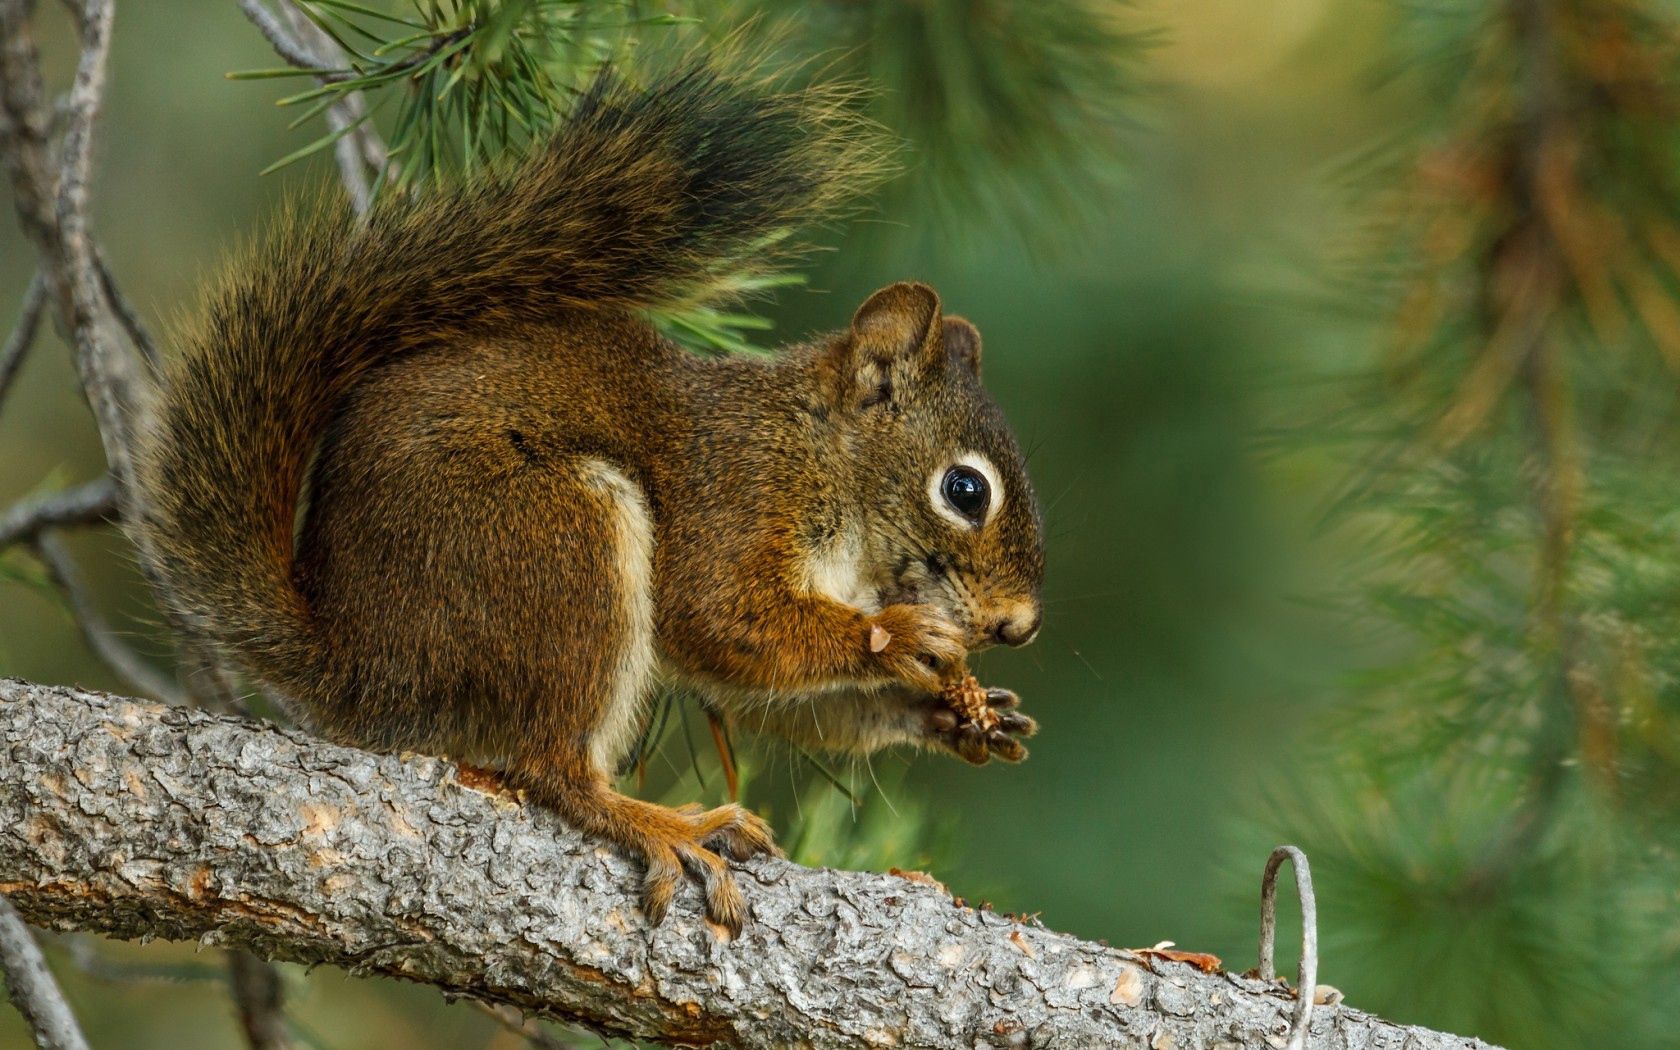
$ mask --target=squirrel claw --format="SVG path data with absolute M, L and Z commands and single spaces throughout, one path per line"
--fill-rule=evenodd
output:
M 780 855 L 765 821 L 736 804 L 703 811 L 692 805 L 675 811 L 689 826 L 645 853 L 646 873 L 643 884 L 642 907 L 650 923 L 657 925 L 663 919 L 685 874 L 699 885 L 704 899 L 706 919 L 738 936 L 746 916 L 746 904 L 724 857 L 739 861 L 763 854 Z
M 971 724 L 960 728 L 955 737 L 955 748 L 959 756 L 971 764 L 979 766 L 987 764 L 991 756 L 987 735 Z
M 1014 763 L 1022 761 L 1027 756 L 1027 749 L 1017 740 L 1003 729 L 999 728 L 988 732 L 986 740 L 989 752 L 1004 761 Z
M 990 687 L 986 689 L 985 699 L 988 706 L 995 710 L 1011 709 L 1019 706 L 1020 702 L 1019 696 L 1011 690 L 1004 688 Z
M 1038 730 L 1038 723 L 1032 717 L 1016 712 L 1006 712 L 998 714 L 998 722 L 997 729 L 1014 736 L 1029 737 L 1035 735 Z

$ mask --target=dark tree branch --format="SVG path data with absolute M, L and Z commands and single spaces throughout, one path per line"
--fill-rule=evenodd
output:
M 13 188 L 14 204 L 22 230 L 43 254 L 57 236 L 50 203 L 55 182 L 48 139 L 49 125 L 43 105 L 44 92 L 34 40 L 29 23 L 31 4 L 24 0 L 0 0 L 0 162 L 4 162 Z
M 234 951 L 229 953 L 228 964 L 231 993 L 237 1008 L 241 1029 L 251 1050 L 289 1050 L 291 1042 L 288 1036 L 283 1008 L 283 991 L 280 974 L 272 964 L 248 952 Z
M 1294 998 L 1282 985 L 1142 958 L 954 902 L 938 889 L 893 876 L 807 869 L 776 859 L 742 867 L 751 916 L 740 939 L 727 943 L 702 920 L 695 891 L 686 888 L 664 925 L 650 929 L 636 906 L 640 875 L 617 855 L 515 799 L 464 787 L 446 760 L 374 755 L 243 720 L 14 680 L 0 680 L 0 889 L 29 921 L 49 928 L 199 941 L 268 957 L 404 978 L 538 1016 L 677 1045 L 760 1047 L 1275 1047 L 1289 1030 Z M 1393 1025 L 1345 1006 L 1316 1010 L 1309 1047 L 1486 1050 L 1479 1041 Z
M 102 99 L 112 20 L 111 0 L 88 0 L 79 23 L 82 51 L 64 109 L 64 137 L 55 159 L 49 138 L 50 121 L 37 52 L 29 23 L 31 4 L 22 0 L 0 0 L 0 160 L 7 167 L 20 226 L 35 245 L 61 336 L 75 349 L 74 360 L 87 399 L 95 417 L 108 464 L 120 488 L 126 491 L 129 474 L 131 414 L 142 395 L 135 356 L 123 352 L 111 337 L 111 312 L 88 222 L 93 130 Z

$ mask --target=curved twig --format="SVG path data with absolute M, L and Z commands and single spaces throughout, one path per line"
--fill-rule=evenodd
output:
M 1301 954 L 1296 993 L 1296 1001 L 1287 1050 L 1301 1050 L 1306 1046 L 1317 987 L 1317 939 L 1316 904 L 1308 860 L 1303 851 L 1293 845 L 1281 845 L 1274 849 L 1268 860 L 1263 877 L 1261 896 L 1261 926 L 1259 952 L 1259 976 L 1264 981 L 1275 981 L 1276 889 L 1277 878 L 1282 862 L 1289 860 L 1294 871 L 1302 919 Z
M 316 55 L 304 44 L 287 31 L 278 18 L 261 0 L 235 0 L 244 15 L 257 29 L 278 55 L 291 66 L 311 71 L 321 78 L 329 77 L 336 71 L 326 68 L 322 58 Z
M 384 165 L 385 152 L 376 132 L 364 118 L 365 106 L 357 95 L 348 95 L 340 98 L 327 108 L 325 116 L 331 133 L 337 134 L 351 128 L 348 133 L 338 135 L 333 147 L 341 179 L 356 215 L 365 214 L 371 205 L 371 190 L 368 180 L 368 168 L 377 170 Z M 280 57 L 293 66 L 310 71 L 321 85 L 346 78 L 349 74 L 329 68 L 328 54 L 338 51 L 336 45 L 307 20 L 295 7 L 282 7 L 282 15 L 277 16 L 259 0 L 236 0 L 242 12 L 254 24 Z
M 96 418 L 108 465 L 122 492 L 131 489 L 131 411 L 136 404 L 134 358 L 115 350 L 100 328 L 107 305 L 87 218 L 91 178 L 91 160 L 94 126 L 101 106 L 113 18 L 112 0 L 87 0 L 81 35 L 82 50 L 68 100 L 55 207 L 59 253 L 63 264 L 59 279 L 65 282 L 70 326 L 78 372 Z
M 161 363 L 161 357 L 155 343 L 136 309 L 116 283 L 108 267 L 102 251 L 95 245 L 95 260 L 101 289 L 114 315 L 120 323 L 135 349 L 154 375 Z

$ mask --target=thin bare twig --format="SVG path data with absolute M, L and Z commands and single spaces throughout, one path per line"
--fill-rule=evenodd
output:
M 1303 851 L 1293 845 L 1282 845 L 1275 848 L 1269 857 L 1263 874 L 1260 942 L 1259 947 L 1259 975 L 1262 980 L 1275 980 L 1276 884 L 1281 865 L 1286 859 L 1290 862 L 1295 875 L 1302 922 L 1301 952 L 1296 992 L 1297 998 L 1286 1050 L 1304 1050 L 1311 1028 L 1311 1018 L 1317 990 L 1317 936 L 1316 903 L 1309 863 Z
M 344 78 L 345 74 L 330 68 L 334 59 L 342 56 L 336 44 L 309 21 L 296 7 L 284 4 L 278 17 L 259 0 L 236 0 L 241 10 L 258 29 L 280 57 L 291 65 L 314 72 L 317 82 L 324 84 Z M 354 128 L 336 139 L 334 151 L 342 182 L 357 214 L 365 214 L 371 205 L 371 191 L 368 178 L 370 168 L 377 172 L 384 165 L 385 151 L 377 133 L 365 119 L 365 107 L 359 95 L 350 95 L 336 101 L 325 113 L 330 130 L 335 134 Z
M 369 167 L 376 173 L 383 167 L 385 150 L 376 130 L 366 119 L 365 100 L 358 93 L 345 96 L 328 109 L 325 117 L 334 134 L 350 126 L 354 129 L 340 136 L 333 146 L 341 180 L 357 215 L 364 215 L 371 206 L 371 188 L 367 178 Z M 343 57 L 342 48 L 292 4 L 286 3 L 282 11 L 295 36 L 317 55 L 326 56 L 329 64 Z M 324 83 L 330 78 L 317 78 Z
M 336 71 L 327 68 L 322 58 L 293 36 L 274 13 L 260 0 L 236 0 L 237 5 L 246 17 L 259 31 L 278 55 L 289 64 L 297 68 L 310 70 L 324 79 Z
M 95 245 L 95 255 L 100 285 L 109 306 L 136 350 L 154 375 L 162 362 L 156 345 L 135 308 L 116 284 L 101 249 Z
M 4 896 L 0 896 L 0 971 L 4 974 L 5 984 L 12 1001 L 33 1032 L 37 1046 L 46 1050 L 88 1050 L 88 1045 L 31 932 Z
M 247 952 L 235 950 L 228 953 L 228 971 L 231 994 L 238 1011 L 241 1028 L 251 1050 L 289 1050 L 291 1043 L 283 1010 L 283 987 L 280 973 L 275 965 Z
M 43 532 L 35 538 L 34 548 L 54 583 L 64 595 L 73 617 L 90 648 L 102 661 L 142 694 L 177 706 L 185 701 L 183 695 L 177 686 L 125 643 L 100 613 L 76 562 L 57 536 L 50 532 Z
M 69 95 L 69 114 L 63 139 L 55 209 L 61 280 L 65 287 L 76 366 L 98 425 L 109 468 L 124 493 L 132 488 L 130 413 L 136 404 L 134 358 L 117 350 L 106 336 L 101 323 L 108 309 L 88 222 L 93 130 L 102 100 L 113 18 L 112 0 L 87 0 L 81 35 L 82 51 Z
M 47 136 L 39 58 L 30 32 L 28 0 L 0 0 L 0 156 L 11 178 L 20 223 L 36 245 L 60 335 L 74 350 L 74 360 L 87 402 L 94 414 L 123 516 L 132 517 L 141 513 L 140 496 L 131 486 L 132 417 L 151 388 L 139 371 L 140 356 L 148 353 L 149 338 L 118 295 L 91 236 L 87 218 L 93 127 L 100 107 L 113 17 L 111 0 L 87 0 L 79 21 L 82 51 L 64 106 L 63 135 L 56 175 Z M 130 354 L 114 335 L 114 323 L 129 323 L 136 351 Z M 4 523 L 19 526 L 22 534 L 37 531 L 43 522 L 7 517 Z M 139 566 L 154 590 L 161 585 L 154 568 L 143 559 Z
M 19 541 L 30 540 L 45 529 L 93 524 L 113 518 L 117 511 L 117 491 L 111 479 L 106 478 L 18 502 L 0 517 L 0 549 Z
M 363 164 L 362 151 L 358 146 L 357 139 L 361 129 L 367 126 L 364 121 L 360 127 L 338 137 L 334 144 L 335 159 L 338 163 L 341 181 L 349 197 L 352 208 L 357 215 L 365 215 L 371 206 L 371 190 Z M 329 107 L 325 115 L 331 132 L 337 134 L 358 123 L 349 103 L 345 101 Z
M 38 272 L 32 279 L 23 299 L 17 324 L 0 349 L 0 404 L 3 404 L 6 395 L 21 366 L 22 362 L 38 331 L 38 324 L 46 296 L 47 289 L 45 277 Z
M 539 1050 L 575 1050 L 574 1045 L 551 1033 L 534 1020 L 528 1019 L 518 1010 L 504 1004 L 494 1004 L 475 999 L 471 1001 L 474 1006 L 508 1030 L 526 1039 L 529 1044 Z

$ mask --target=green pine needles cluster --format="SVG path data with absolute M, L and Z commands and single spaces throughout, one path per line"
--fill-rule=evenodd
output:
M 368 121 L 384 132 L 388 149 L 372 192 L 418 192 L 500 160 L 541 140 L 569 108 L 570 99 L 607 64 L 632 73 L 645 53 L 699 45 L 749 51 L 792 77 L 838 78 L 869 85 L 856 104 L 906 142 L 907 172 L 880 202 L 890 224 L 914 214 L 918 229 L 971 230 L 980 214 L 1038 247 L 1056 242 L 1055 232 L 1082 215 L 1115 165 L 1123 102 L 1134 93 L 1128 58 L 1140 52 L 1144 38 L 1122 29 L 1113 6 L 1078 0 L 1023 4 L 1005 0 L 968 0 L 781 3 L 770 0 L 708 4 L 655 4 L 634 0 L 409 0 L 384 4 L 337 0 L 287 0 L 334 45 L 341 63 L 324 68 L 282 67 L 229 73 L 235 79 L 298 78 L 312 83 L 278 101 L 296 112 L 291 127 L 327 128 L 268 167 L 270 173 L 325 152 Z M 697 306 L 652 318 L 667 334 L 699 350 L 749 353 L 769 322 L 749 310 Z M 804 282 L 798 273 L 748 280 L 742 292 L 753 295 Z M 354 98 L 358 118 L 326 123 L 329 107 Z
M 1149 43 L 1146 35 L 1124 27 L 1125 5 L 1091 0 L 935 0 L 911 4 L 882 0 L 791 3 L 769 0 L 655 4 L 640 0 L 287 0 L 337 46 L 343 64 L 319 70 L 284 67 L 230 73 L 234 79 L 317 78 L 320 82 L 278 100 L 297 112 L 292 127 L 316 126 L 333 102 L 360 95 L 369 119 L 386 131 L 389 156 L 380 187 L 414 188 L 494 161 L 539 139 L 567 109 L 568 101 L 605 63 L 634 69 L 638 52 L 695 44 L 755 49 L 795 75 L 848 79 L 871 86 L 858 105 L 906 141 L 909 157 L 901 198 L 915 205 L 919 224 L 942 220 L 947 231 L 975 226 L 976 209 L 1042 241 L 1060 221 L 1078 215 L 1113 172 L 1127 103 L 1138 93 L 1135 60 Z M 271 172 L 324 151 L 352 128 L 321 133 L 271 166 Z
M 870 99 L 871 116 L 906 139 L 907 173 L 890 191 L 887 208 L 946 241 L 1001 226 L 1033 249 L 1057 248 L 1077 222 L 1102 218 L 1093 209 L 1120 169 L 1115 162 L 1140 89 L 1139 63 L 1154 37 L 1135 28 L 1134 14 L 1126 3 L 1085 0 L 925 0 L 909 3 L 887 0 L 804 2 L 798 0 L 735 0 L 735 11 L 772 31 L 790 55 L 819 55 L 822 73 L 850 76 L 877 88 Z
M 1336 518 L 1364 539 L 1376 568 L 1348 604 L 1393 658 L 1353 683 L 1348 703 L 1335 716 L 1324 772 L 1303 782 L 1284 832 L 1301 839 L 1320 872 L 1326 944 L 1363 1005 L 1407 1015 L 1428 1003 L 1428 1022 L 1521 1048 L 1667 1045 L 1680 1022 L 1680 618 L 1680 396 L 1680 187 L 1671 176 L 1680 153 L 1680 24 L 1669 7 L 1640 0 L 1496 0 L 1399 7 L 1393 65 L 1400 82 L 1425 94 L 1427 119 L 1366 172 L 1378 189 L 1355 291 L 1385 305 L 1386 351 L 1328 424 L 1340 441 L 1358 434 Z
M 380 183 L 410 190 L 494 162 L 540 138 L 566 110 L 568 101 L 604 64 L 619 56 L 637 29 L 680 25 L 684 20 L 666 13 L 638 17 L 627 2 L 582 4 L 571 0 L 423 0 L 377 7 L 345 0 L 293 0 L 294 8 L 336 45 L 344 64 L 323 69 L 285 67 L 229 73 L 231 79 L 314 78 L 321 82 L 278 100 L 280 105 L 298 110 L 292 128 L 313 124 L 334 103 L 358 94 L 367 103 L 362 120 L 375 120 L 388 112 L 387 163 L 380 173 Z M 350 124 L 317 137 L 267 168 L 267 174 L 325 150 L 357 125 Z

